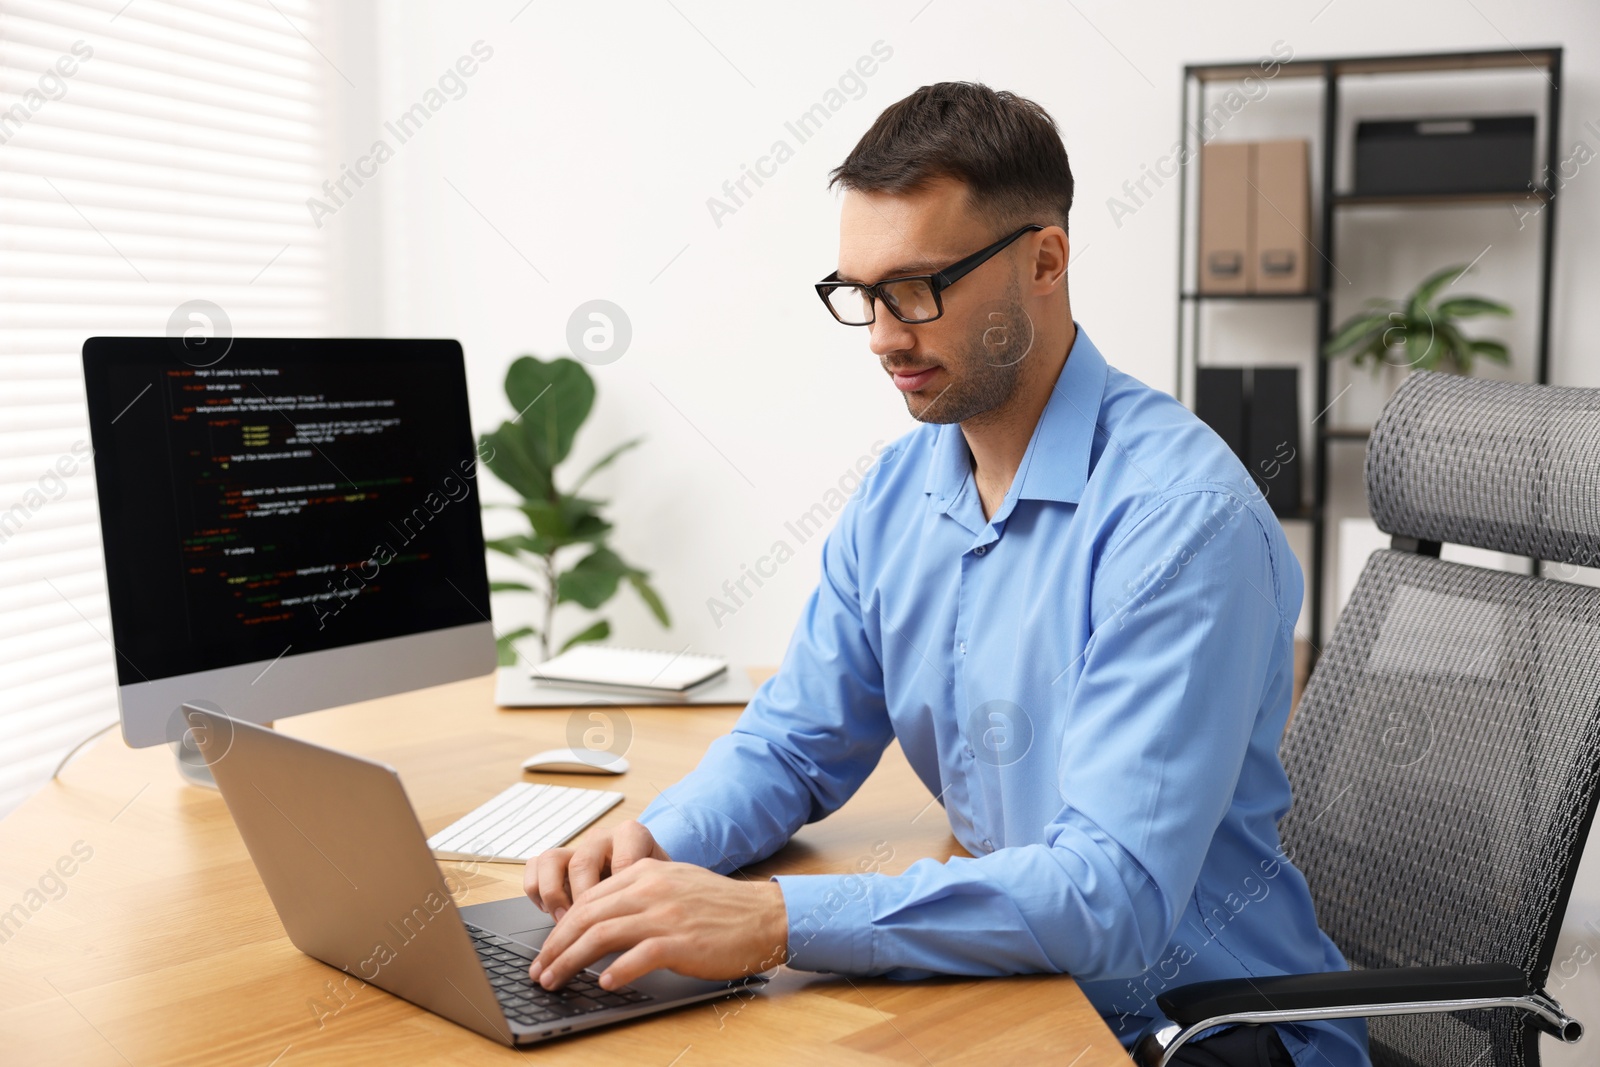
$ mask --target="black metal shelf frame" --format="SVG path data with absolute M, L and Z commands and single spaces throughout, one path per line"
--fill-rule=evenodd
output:
M 1549 382 L 1551 297 L 1556 209 L 1555 190 L 1543 183 L 1525 192 L 1423 196 L 1364 196 L 1339 192 L 1335 186 L 1342 77 L 1425 72 L 1452 73 L 1486 69 L 1527 69 L 1539 72 L 1548 83 L 1543 121 L 1546 160 L 1541 179 L 1559 173 L 1561 46 L 1521 49 L 1294 59 L 1280 63 L 1275 78 L 1313 78 L 1321 81 L 1321 127 L 1314 140 L 1320 153 L 1320 220 L 1310 242 L 1318 254 L 1316 289 L 1300 294 L 1201 294 L 1191 281 L 1195 266 L 1188 236 L 1193 179 L 1186 164 L 1180 182 L 1175 396 L 1193 406 L 1193 373 L 1199 364 L 1203 304 L 1215 302 L 1308 303 L 1316 308 L 1315 332 L 1308 356 L 1314 365 L 1316 411 L 1325 413 L 1329 405 L 1329 362 L 1319 354 L 1332 329 L 1332 264 L 1336 262 L 1336 212 L 1377 207 L 1411 210 L 1482 205 L 1499 206 L 1522 199 L 1540 201 L 1540 260 L 1536 349 L 1536 381 Z M 1311 572 L 1307 579 L 1312 655 L 1317 656 L 1322 644 L 1327 585 L 1329 443 L 1366 442 L 1366 429 L 1322 426 L 1312 429 L 1311 499 L 1283 520 L 1309 523 L 1311 536 Z M 1201 142 L 1197 117 L 1207 114 L 1207 87 L 1262 73 L 1258 62 L 1187 64 L 1182 89 L 1180 132 L 1183 161 L 1197 161 Z

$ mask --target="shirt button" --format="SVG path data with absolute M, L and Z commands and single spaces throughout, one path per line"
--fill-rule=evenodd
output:
M 986 850 L 993 851 L 993 847 L 991 839 L 985 838 L 982 843 Z
M 963 750 L 964 754 L 967 758 L 975 758 L 975 753 L 970 745 L 966 745 Z
M 959 651 L 962 655 L 966 655 L 966 643 L 963 641 L 958 642 L 958 647 Z
M 979 556 L 983 556 L 986 551 L 986 546 L 978 546 L 975 550 L 975 554 Z

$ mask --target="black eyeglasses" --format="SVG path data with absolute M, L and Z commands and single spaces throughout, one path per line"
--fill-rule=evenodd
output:
M 874 284 L 842 282 L 835 271 L 815 286 L 821 299 L 838 321 L 847 325 L 869 325 L 875 321 L 875 304 L 880 300 L 895 318 L 906 324 L 918 324 L 933 321 L 943 314 L 942 291 L 988 260 L 1025 234 L 1045 228 L 1040 224 L 1030 224 L 936 273 L 887 279 Z

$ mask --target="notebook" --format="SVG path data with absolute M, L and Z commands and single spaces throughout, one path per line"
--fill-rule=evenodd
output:
M 720 657 L 682 652 L 663 652 L 582 643 L 531 669 L 531 677 L 537 682 L 618 692 L 640 692 L 655 695 L 679 695 L 726 672 L 728 662 Z
M 564 844 L 624 798 L 620 792 L 523 782 L 514 784 L 461 819 L 430 837 L 427 843 L 437 859 L 524 862 L 544 851 Z

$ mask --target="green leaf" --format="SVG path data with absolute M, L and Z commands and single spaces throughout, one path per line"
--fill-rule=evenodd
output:
M 1469 342 L 1469 350 L 1475 355 L 1504 364 L 1509 363 L 1510 358 L 1507 346 L 1500 341 L 1489 339 L 1477 339 Z
M 595 609 L 608 600 L 616 593 L 620 581 L 631 570 L 614 552 L 603 546 L 597 547 L 558 577 L 558 602 L 575 602 L 586 608 Z
M 1471 357 L 1465 338 L 1454 324 L 1440 319 L 1435 327 L 1442 347 L 1441 362 L 1448 362 L 1464 374 L 1470 371 Z
M 480 454 L 489 470 L 525 499 L 544 499 L 551 493 L 551 474 L 548 464 L 543 463 L 529 451 L 524 428 L 505 421 L 498 429 L 480 438 Z
M 1336 333 L 1323 346 L 1324 356 L 1335 357 L 1365 341 L 1371 342 L 1368 335 L 1376 331 L 1381 331 L 1389 325 L 1388 313 L 1372 313 L 1353 317 L 1341 325 Z
M 567 543 L 591 542 L 599 544 L 611 530 L 613 526 L 598 513 L 604 502 L 574 495 L 562 497 L 559 505 L 566 528 Z
M 547 499 L 532 499 L 525 502 L 518 508 L 528 519 L 537 537 L 546 544 L 558 545 L 564 541 L 568 532 L 567 524 L 561 508 L 558 504 Z
M 1438 291 L 1452 282 L 1466 271 L 1470 265 L 1462 265 L 1443 268 L 1424 280 L 1413 293 L 1408 302 L 1408 313 L 1411 318 L 1421 318 L 1425 316 L 1427 305 L 1431 302 Z
M 627 576 L 628 582 L 643 601 L 660 624 L 664 627 L 670 628 L 671 624 L 667 610 L 659 594 L 648 582 L 648 573 L 631 569 Z
M 613 528 L 612 524 L 597 515 L 590 514 L 582 517 L 569 534 L 569 543 L 589 543 L 598 544 L 604 541 Z
M 576 497 L 560 496 L 556 501 L 538 500 L 528 501 L 517 507 L 528 519 L 535 532 L 535 540 L 550 552 L 573 544 L 601 542 L 613 527 L 597 513 L 602 502 Z
M 1405 366 L 1420 370 L 1433 369 L 1445 354 L 1446 346 L 1438 331 L 1430 321 L 1409 324 L 1402 329 L 1402 358 Z
M 610 625 L 607 620 L 601 619 L 579 633 L 572 636 L 562 644 L 560 651 L 564 651 L 576 644 L 603 640 L 611 635 Z
M 523 552 L 538 556 L 547 555 L 549 550 L 546 544 L 537 538 L 519 534 L 485 541 L 485 548 L 519 560 Z
M 1400 312 L 1392 311 L 1386 317 L 1386 325 L 1377 337 L 1375 352 L 1380 359 L 1384 357 L 1387 348 L 1406 344 L 1408 333 L 1415 322 Z
M 568 455 L 577 431 L 592 409 L 595 397 L 595 386 L 586 368 L 578 361 L 564 357 L 545 362 L 532 356 L 523 356 L 512 362 L 506 376 L 505 393 L 518 415 L 511 421 L 521 428 L 529 455 L 538 462 L 545 472 L 549 472 Z
M 1479 297 L 1468 296 L 1455 298 L 1440 302 L 1435 310 L 1440 317 L 1456 319 L 1474 317 L 1481 315 L 1493 315 L 1508 317 L 1512 315 L 1512 309 L 1505 304 Z
M 576 495 L 592 476 L 608 466 L 623 453 L 642 444 L 644 439 L 640 437 L 627 441 L 611 450 L 590 466 L 580 477 L 571 490 L 572 495 Z
M 524 626 L 516 630 L 496 636 L 498 666 L 511 666 L 515 665 L 519 657 L 513 645 L 516 641 L 529 636 L 535 636 L 536 632 L 532 627 Z
M 489 586 L 491 592 L 521 591 L 532 592 L 538 591 L 531 586 L 525 583 L 517 581 L 490 581 Z

